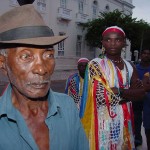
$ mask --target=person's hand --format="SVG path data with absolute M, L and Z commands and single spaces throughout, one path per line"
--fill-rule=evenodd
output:
M 112 90 L 114 94 L 119 94 L 118 88 L 114 87 L 112 87 L 111 90 Z

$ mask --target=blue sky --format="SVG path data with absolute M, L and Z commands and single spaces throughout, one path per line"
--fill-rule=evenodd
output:
M 143 19 L 144 20 L 149 23 L 150 23 L 150 0 L 132 0 L 132 2 L 135 7 L 133 10 L 133 16 L 132 14 L 133 18 L 137 18 L 137 20 Z

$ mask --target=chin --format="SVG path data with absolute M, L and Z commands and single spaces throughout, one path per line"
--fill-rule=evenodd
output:
M 26 95 L 28 98 L 35 99 L 40 99 L 44 98 L 42 99 L 46 98 L 49 92 L 49 90 L 34 90 L 33 92 L 29 91 L 26 93 Z
M 34 101 L 35 99 L 35 101 L 38 100 L 39 102 L 39 100 L 43 101 L 47 100 L 48 94 L 48 93 L 44 95 L 38 94 L 40 95 L 27 95 L 27 96 L 29 99 Z

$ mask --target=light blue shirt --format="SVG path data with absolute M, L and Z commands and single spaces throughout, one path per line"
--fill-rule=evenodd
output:
M 50 141 L 49 140 L 50 146 L 50 150 L 89 150 L 88 142 L 84 131 L 80 121 L 78 111 L 73 99 L 65 94 L 58 93 L 51 90 L 50 91 L 49 98 L 48 100 L 49 104 L 49 108 L 46 120 L 45 121 L 49 129 Z M 11 96 L 11 88 L 9 85 L 2 97 L 0 97 L 0 150 L 37 150 L 39 149 L 33 137 L 30 132 L 24 119 L 20 112 L 12 105 Z

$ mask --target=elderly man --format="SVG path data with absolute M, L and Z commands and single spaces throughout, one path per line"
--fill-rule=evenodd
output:
M 72 99 L 67 95 L 54 92 L 50 89 L 50 78 L 54 70 L 55 63 L 54 56 L 54 50 L 53 46 L 66 38 L 65 36 L 54 36 L 52 30 L 47 26 L 45 24 L 41 16 L 34 8 L 32 4 L 28 5 L 20 6 L 4 14 L 0 18 L 0 67 L 8 77 L 10 84 L 0 99 L 0 150 L 39 150 L 88 150 L 88 142 L 80 121 L 77 109 Z
M 74 100 L 74 101 L 76 104 L 79 110 L 81 98 L 82 97 L 82 93 L 84 81 L 85 72 L 87 65 L 89 61 L 87 58 L 80 58 L 77 63 L 78 72 L 76 73 L 75 73 L 68 78 L 66 84 L 65 93 L 71 96 Z

